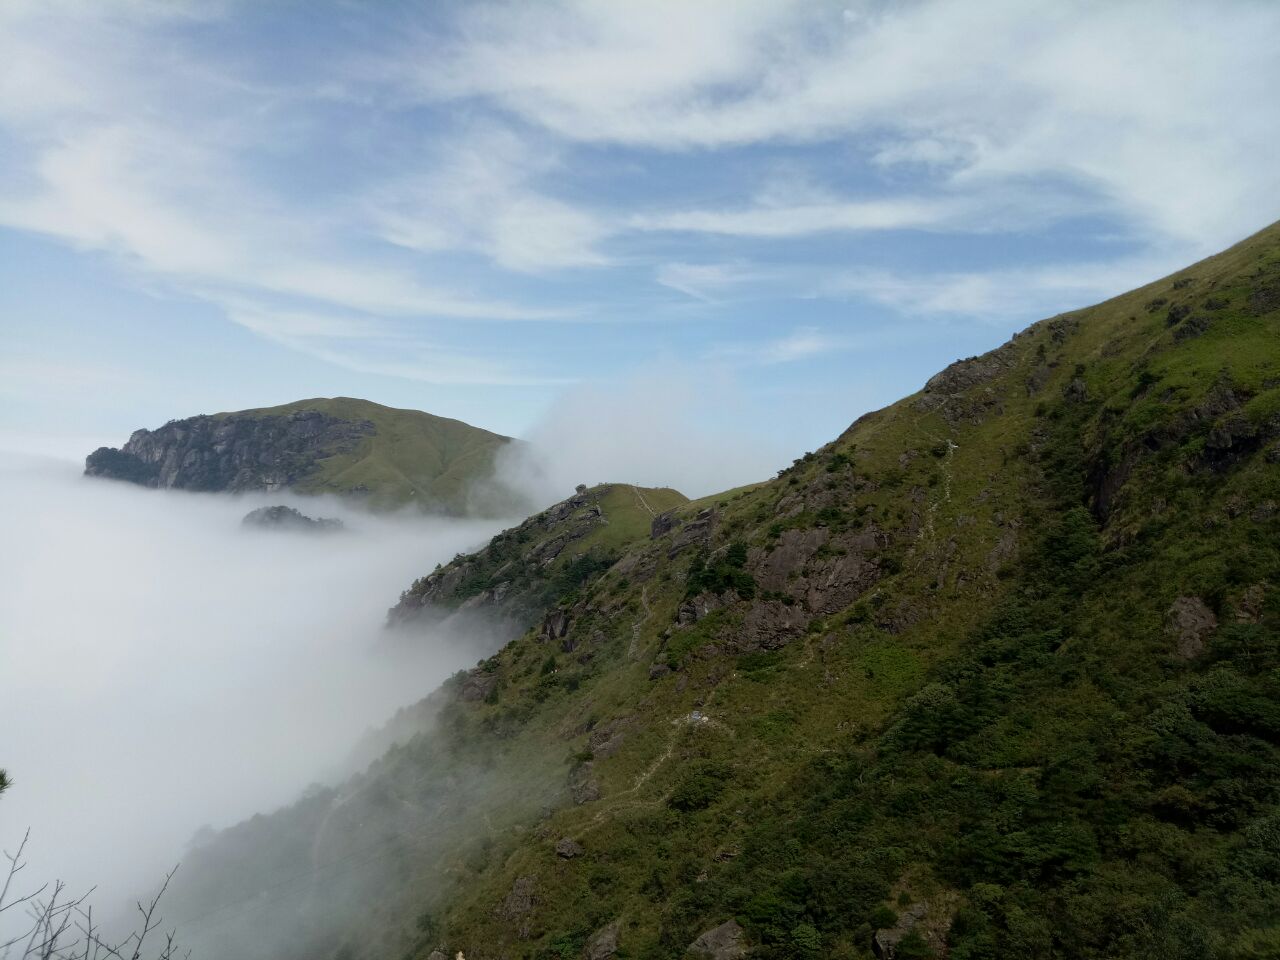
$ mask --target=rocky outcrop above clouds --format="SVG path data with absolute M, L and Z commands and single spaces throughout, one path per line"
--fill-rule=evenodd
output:
M 122 448 L 100 448 L 86 458 L 86 475 L 127 481 L 149 487 L 211 492 L 275 491 L 289 487 L 313 474 L 320 459 L 351 451 L 360 440 L 374 433 L 374 424 L 367 420 L 345 420 L 317 411 L 298 411 L 282 416 L 199 416 L 170 422 L 155 430 L 136 430 Z

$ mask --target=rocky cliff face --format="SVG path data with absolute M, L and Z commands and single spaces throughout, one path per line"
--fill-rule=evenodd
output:
M 282 415 L 252 415 L 200 416 L 172 421 L 157 430 L 137 430 L 121 449 L 102 447 L 86 458 L 86 475 L 129 481 L 149 487 L 203 491 L 276 491 L 302 481 L 315 472 L 321 459 L 353 451 L 363 438 L 373 435 L 374 425 L 370 420 L 346 420 L 317 411 L 298 411 Z
M 495 456 L 511 439 L 464 423 L 416 410 L 391 408 L 359 398 L 312 398 L 279 406 L 175 420 L 156 430 L 137 430 L 122 448 L 100 448 L 86 459 L 86 474 L 160 488 L 212 492 L 273 491 L 288 488 L 300 494 L 331 494 L 357 498 L 369 509 L 396 509 L 410 505 L 431 513 L 508 515 L 522 498 L 494 479 Z

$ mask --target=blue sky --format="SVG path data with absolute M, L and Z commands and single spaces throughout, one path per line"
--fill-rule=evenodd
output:
M 991 348 L 1031 321 L 1120 292 L 1211 253 L 1280 217 L 1279 5 L 1269 2 L 718 2 L 422 3 L 7 0 L 0 20 L 0 445 L 76 450 L 176 416 L 347 394 L 439 413 L 519 436 L 557 422 L 616 431 L 649 408 L 658 428 L 751 442 L 763 465 L 825 442 L 860 414 L 911 391 L 950 360 Z

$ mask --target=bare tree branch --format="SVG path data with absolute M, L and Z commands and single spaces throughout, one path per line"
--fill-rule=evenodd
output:
M 28 829 L 15 853 L 3 852 L 9 864 L 0 893 L 0 914 L 14 907 L 25 906 L 30 926 L 0 945 L 0 960 L 8 960 L 14 947 L 21 947 L 16 960 L 143 960 L 143 948 L 163 921 L 156 911 L 177 870 L 176 866 L 166 874 L 158 891 L 148 904 L 136 903 L 142 924 L 122 940 L 113 944 L 104 940 L 87 901 L 97 888 L 92 888 L 78 898 L 68 899 L 66 882 L 46 883 L 34 891 L 21 896 L 11 895 L 15 879 L 27 863 L 21 859 L 31 836 Z M 165 935 L 165 942 L 156 960 L 176 960 L 178 948 L 175 929 Z

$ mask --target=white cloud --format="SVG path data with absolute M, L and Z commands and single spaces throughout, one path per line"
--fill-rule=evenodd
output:
M 225 303 L 228 316 L 237 324 L 263 336 L 281 342 L 312 338 L 339 339 L 363 339 L 369 337 L 394 337 L 394 327 L 388 321 L 365 317 L 325 314 L 297 310 L 268 308 L 249 300 L 230 300 Z
M 1207 251 L 1280 213 L 1273 202 L 1258 209 L 1257 198 L 1280 196 L 1280 171 L 1271 160 L 1280 147 L 1280 115 L 1263 107 L 1280 77 L 1271 39 L 1280 33 L 1280 8 L 1272 4 L 1154 5 L 1138 0 L 1091 7 L 1010 0 L 974 5 L 935 0 L 861 9 L 852 17 L 806 3 L 657 3 L 623 8 L 595 0 L 517 8 L 476 7 L 467 16 L 461 38 L 443 59 L 405 58 L 401 67 L 428 99 L 479 97 L 569 140 L 682 150 L 777 142 L 841 141 L 874 136 L 881 164 L 928 161 L 947 169 L 958 182 L 995 178 L 1062 177 L 1087 186 L 1145 229 L 1173 233 Z
M 825 297 L 855 297 L 865 299 L 907 315 L 968 317 L 1002 323 L 1014 320 L 1029 322 L 1069 308 L 1081 307 L 1121 293 L 1168 274 L 1184 264 L 1181 260 L 1157 256 L 1146 256 L 1103 263 L 1065 264 L 980 271 L 961 271 L 930 273 L 906 273 L 877 270 L 849 270 L 820 279 L 814 294 Z
M 580 2 L 530 5 L 483 4 L 467 9 L 457 42 L 441 56 L 426 57 L 413 48 L 388 72 L 395 83 L 413 82 L 424 95 L 437 98 L 487 95 L 515 113 L 570 139 L 616 140 L 636 143 L 667 142 L 685 131 L 673 129 L 672 122 L 687 117 L 685 98 L 710 94 L 718 84 L 732 85 L 760 66 L 774 28 L 791 18 L 785 5 L 761 0 L 690 3 L 666 0 L 623 7 L 608 0 L 584 0 Z
M 499 456 L 499 479 L 516 489 L 527 491 L 536 503 L 549 504 L 563 498 L 577 483 L 632 483 L 644 486 L 671 486 L 694 498 L 768 477 L 785 458 L 793 437 L 779 444 L 777 435 L 764 435 L 756 428 L 763 412 L 756 407 L 748 419 L 732 415 L 752 402 L 726 365 L 688 367 L 677 358 L 667 358 L 661 364 L 608 383 L 581 383 L 564 392 L 522 438 L 528 443 L 506 447 Z
M 565 314 L 559 309 L 525 304 L 435 281 L 421 262 L 382 255 L 370 241 L 377 241 L 337 198 L 293 198 L 254 171 L 266 137 L 275 135 L 270 115 L 285 94 L 223 69 L 206 53 L 186 50 L 166 33 L 184 13 L 180 6 L 140 3 L 115 8 L 62 4 L 9 6 L 0 12 L 0 134 L 14 147 L 0 161 L 0 225 L 53 237 L 81 249 L 104 253 L 165 287 L 219 304 L 237 303 L 236 321 L 262 334 L 337 362 L 338 350 L 316 351 L 317 337 L 281 336 L 282 329 L 310 324 L 334 309 L 370 315 L 361 319 L 343 317 L 345 340 L 367 337 L 386 347 L 385 319 L 429 317 L 486 321 L 551 320 Z M 361 365 L 440 382 L 526 382 L 510 367 L 414 344 L 413 329 L 402 328 L 394 360 Z M 503 258 L 528 262 L 554 255 L 544 235 L 519 230 L 517 220 L 559 222 L 562 237 L 574 227 L 570 214 L 526 197 L 526 206 L 504 205 Z M 294 305 L 267 307 L 283 299 Z M 457 237 L 444 246 L 462 246 Z
M 536 179 L 559 166 L 553 146 L 518 137 L 502 127 L 491 126 L 466 133 L 435 150 L 424 170 L 381 187 L 370 200 L 368 215 L 386 241 L 427 253 L 459 249 L 479 252 L 506 269 L 530 273 L 567 268 L 605 265 L 608 261 L 597 247 L 610 230 L 597 216 L 538 191 Z
M 375 313 L 441 315 L 473 319 L 519 320 L 551 318 L 555 311 L 463 295 L 425 285 L 401 269 L 365 264 L 313 251 L 314 241 L 295 239 L 319 233 L 316 215 L 273 210 L 269 202 L 256 198 L 254 189 L 200 148 L 180 142 L 168 131 L 121 123 L 68 138 L 42 152 L 36 168 L 40 189 L 0 193 L 0 223 L 61 238 L 82 247 L 114 253 L 147 271 L 168 278 L 188 290 L 217 286 L 291 295 Z
M 676 290 L 696 299 L 711 303 L 719 302 L 730 292 L 739 291 L 746 285 L 768 279 L 769 272 L 761 268 L 745 264 L 722 263 L 695 264 L 679 262 L 661 264 L 655 272 L 655 280 L 661 285 Z
M 387 608 L 404 584 L 511 523 L 363 514 L 334 499 L 150 491 L 81 477 L 79 462 L 53 464 L 0 455 L 1 575 L 7 586 L 0 601 L 0 672 L 8 681 L 0 706 L 6 764 L 18 785 L 5 795 L 1 845 L 10 851 L 29 824 L 35 856 L 24 877 L 63 878 L 81 891 L 102 883 L 97 908 L 110 916 L 172 864 L 201 824 L 223 826 L 292 801 L 309 783 L 341 773 L 344 759 L 363 733 L 493 648 L 495 639 L 478 634 L 458 643 L 439 632 L 413 644 L 391 645 L 378 633 Z M 334 539 L 246 534 L 239 521 L 254 506 L 291 501 L 310 515 L 343 517 L 348 531 Z M 75 583 L 76 602 L 67 602 L 67 585 Z M 89 795 L 94 816 L 84 815 Z
M 820 203 L 791 206 L 762 205 L 740 210 L 694 210 L 652 215 L 642 215 L 632 218 L 631 225 L 638 230 L 707 233 L 756 238 L 786 238 L 825 232 L 854 231 L 940 227 L 972 211 L 972 203 L 959 200 L 902 198 L 904 199 Z
M 857 343 L 856 339 L 846 335 L 839 335 L 810 326 L 800 327 L 781 337 L 760 342 L 743 342 L 717 345 L 707 354 L 710 360 L 749 365 L 771 365 L 805 360 L 826 354 L 852 349 Z
M 532 375 L 499 358 L 452 349 L 431 342 L 411 324 L 387 319 L 311 312 L 265 307 L 253 301 L 232 299 L 223 302 L 229 319 L 263 337 L 307 355 L 348 370 L 435 384 L 505 386 L 555 385 L 570 382 L 562 378 Z
M 656 273 L 657 282 L 712 305 L 766 299 L 779 300 L 860 300 L 890 309 L 899 316 L 929 318 L 970 318 L 1004 325 L 1016 321 L 1028 323 L 1063 310 L 1084 306 L 1147 283 L 1185 266 L 1184 254 L 1175 248 L 1103 261 L 1078 263 L 1066 262 L 983 270 L 945 271 L 877 269 L 853 266 L 835 268 L 814 264 L 775 266 L 746 262 L 665 265 Z M 720 344 L 713 347 L 709 356 L 758 363 L 780 362 L 830 350 L 898 344 L 902 341 L 902 330 L 887 339 L 881 338 L 874 323 L 871 330 L 844 335 L 802 326 L 787 337 L 761 343 Z

